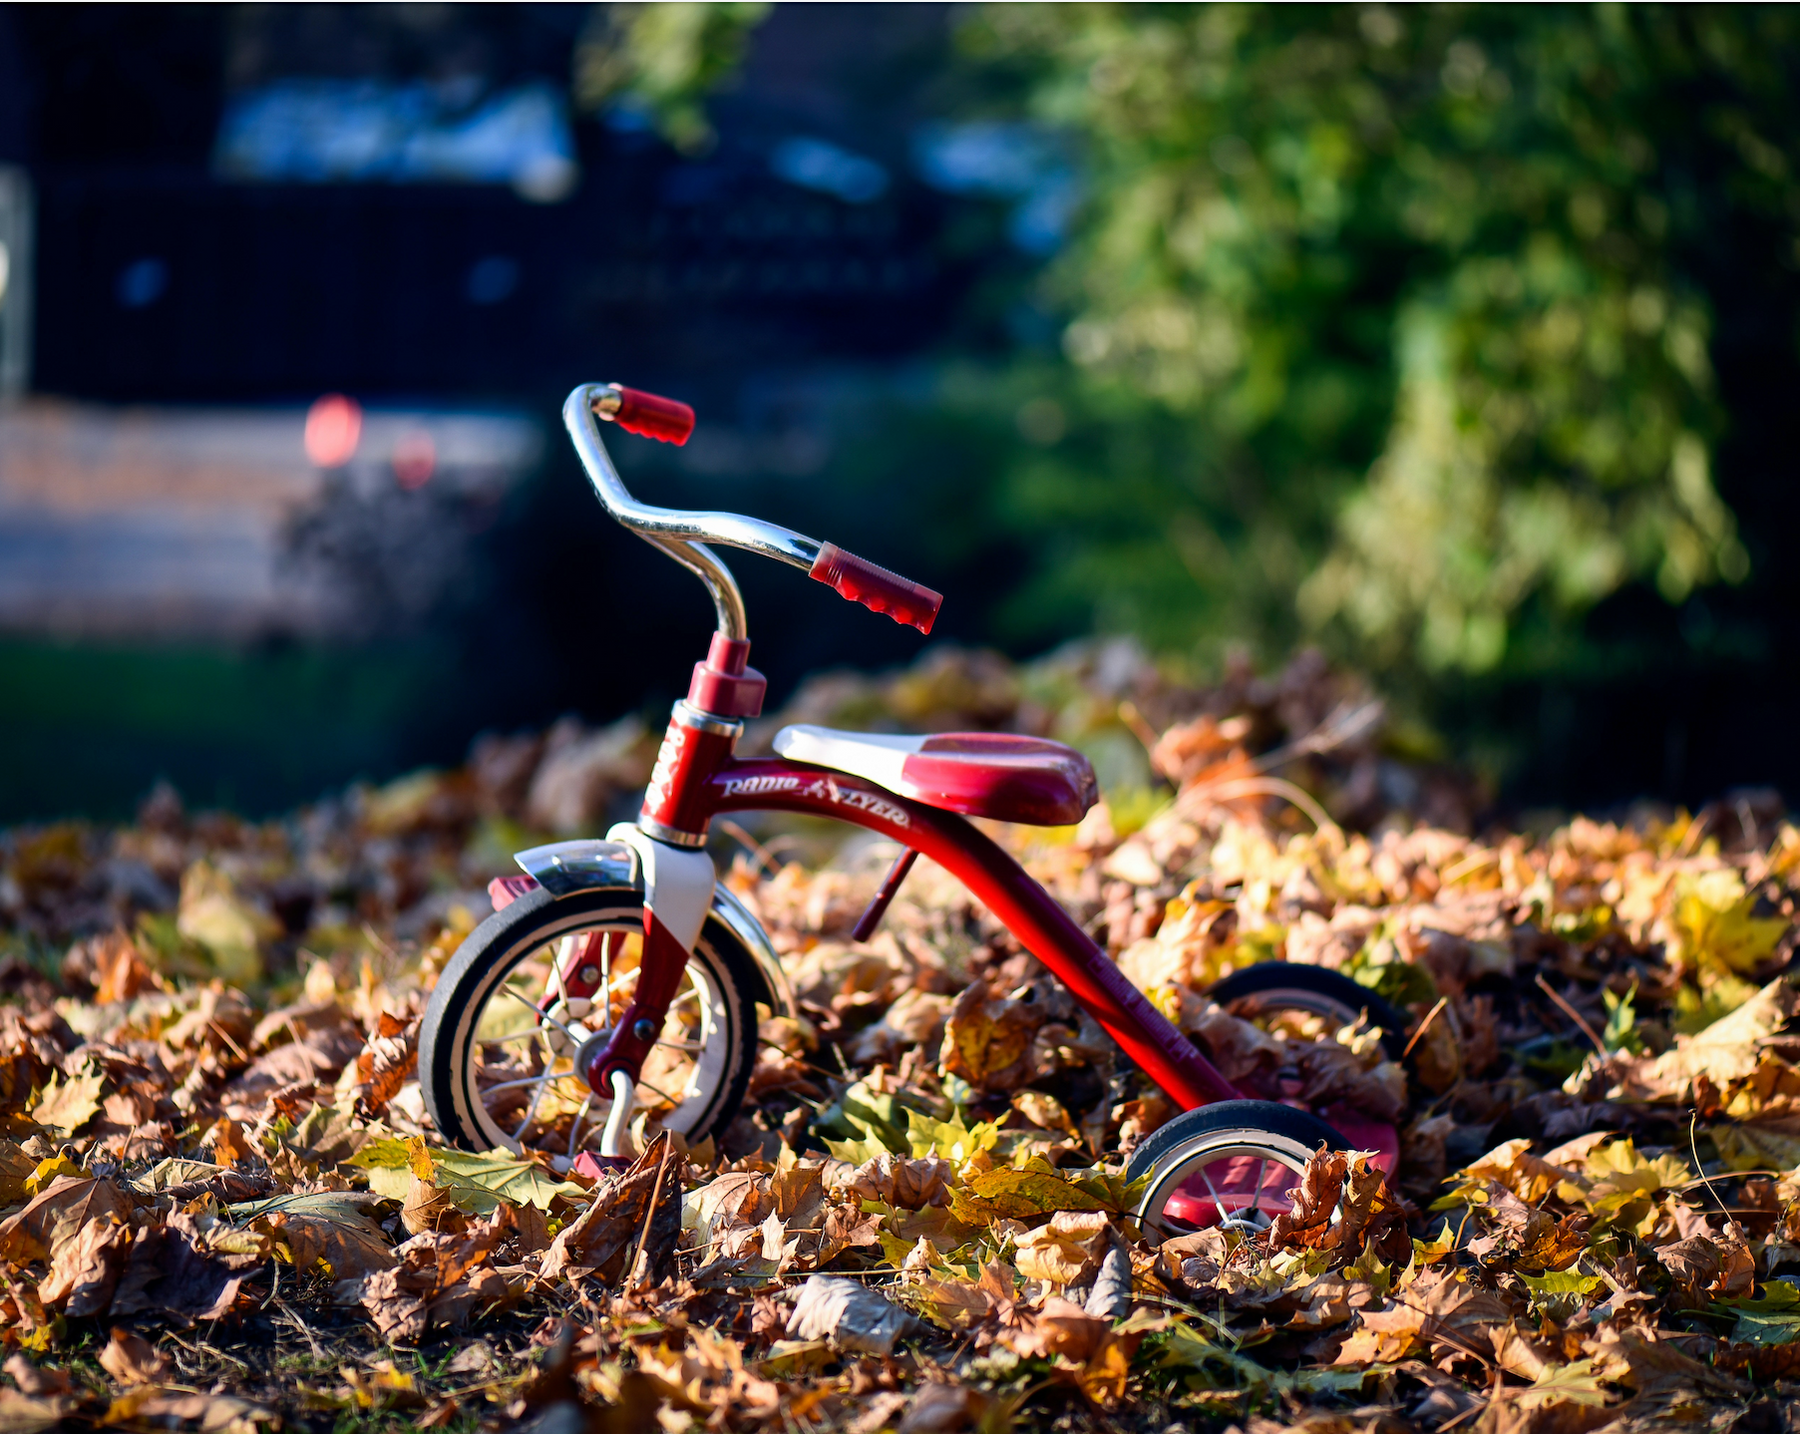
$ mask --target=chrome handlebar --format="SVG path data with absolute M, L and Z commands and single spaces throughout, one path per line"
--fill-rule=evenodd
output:
M 601 439 L 597 406 L 616 391 L 607 385 L 591 384 L 574 388 L 563 405 L 563 421 L 590 482 L 604 507 L 619 523 L 662 550 L 702 579 L 711 594 L 717 613 L 719 631 L 725 638 L 747 639 L 747 621 L 742 597 L 732 573 L 706 543 L 716 543 L 757 553 L 811 572 L 824 544 L 775 524 L 732 513 L 667 509 L 640 503 L 626 489 Z

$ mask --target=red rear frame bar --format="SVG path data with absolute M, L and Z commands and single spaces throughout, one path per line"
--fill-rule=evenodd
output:
M 851 775 L 776 759 L 727 759 L 715 769 L 702 791 L 692 793 L 690 810 L 704 807 L 705 815 L 748 810 L 779 810 L 822 816 L 859 825 L 922 853 L 956 876 L 1069 990 L 1144 1071 L 1183 1109 L 1245 1097 L 1123 974 L 1118 967 L 1014 859 L 964 817 L 916 803 Z

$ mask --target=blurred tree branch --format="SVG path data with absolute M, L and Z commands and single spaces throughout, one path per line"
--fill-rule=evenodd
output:
M 574 53 L 573 97 L 578 108 L 592 111 L 623 104 L 639 112 L 672 144 L 687 153 L 709 148 L 715 137 L 702 104 L 707 93 L 728 78 L 741 62 L 750 34 L 771 9 L 768 3 L 691 3 L 679 0 L 675 3 L 617 3 L 595 5 Z
M 1481 673 L 1502 664 L 1522 622 L 1565 628 L 1619 586 L 1642 578 L 1675 603 L 1703 584 L 1744 579 L 1749 559 L 1711 474 L 1713 444 L 1724 423 L 1709 364 L 1709 304 L 1682 259 L 1720 217 L 1698 203 L 1699 180 L 1721 174 L 1730 205 L 1786 217 L 1800 209 L 1789 163 L 1800 134 L 1787 68 L 1800 23 L 1791 12 L 1734 8 L 985 6 L 962 30 L 965 52 L 1024 94 L 1023 111 L 1080 143 L 1087 191 L 1071 243 L 1045 274 L 1038 301 L 1061 320 L 1061 351 L 1020 365 L 1067 419 L 1010 465 L 1005 513 L 1051 552 L 1020 604 L 1053 611 L 1084 600 L 1102 623 L 1132 628 L 1169 647 L 1254 633 L 1279 644 L 1302 630 L 1334 632 L 1366 663 Z

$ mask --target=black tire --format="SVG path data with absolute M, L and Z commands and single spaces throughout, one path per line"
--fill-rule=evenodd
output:
M 1297 1010 L 1351 1024 L 1362 1013 L 1380 1033 L 1383 1046 L 1392 1060 L 1401 1060 L 1407 1042 L 1409 1018 L 1389 1001 L 1335 970 L 1298 963 L 1274 961 L 1256 964 L 1227 976 L 1208 989 L 1208 998 L 1247 1020 L 1266 1012 Z
M 598 929 L 629 935 L 642 931 L 643 895 L 629 888 L 581 892 L 558 899 L 542 888 L 527 893 L 484 921 L 462 944 L 438 981 L 420 1028 L 419 1073 L 426 1108 L 446 1141 L 467 1150 L 520 1147 L 495 1121 L 477 1083 L 476 1045 L 498 1047 L 521 1037 L 475 1040 L 487 1006 L 513 972 L 561 937 Z M 705 1010 L 692 1087 L 663 1124 L 682 1133 L 692 1144 L 722 1131 L 740 1107 L 757 1054 L 757 1001 L 770 998 L 751 954 L 723 922 L 709 916 L 683 979 Z M 529 1134 L 538 1096 L 518 1131 L 528 1132 L 523 1142 L 560 1155 L 561 1136 L 554 1142 Z M 562 1028 L 525 1020 L 522 1026 L 550 1045 Z M 581 1113 L 572 1117 L 570 1143 L 587 1149 Z M 600 1108 L 610 1107 L 610 1093 L 596 1093 L 596 1115 L 585 1124 L 598 1129 Z M 587 1087 L 570 1074 L 556 1079 L 576 1083 L 571 1093 L 585 1094 Z
M 1216 1103 L 1184 1112 L 1154 1132 L 1133 1151 L 1126 1164 L 1127 1181 L 1151 1177 L 1134 1213 L 1147 1230 L 1160 1235 L 1180 1233 L 1210 1223 L 1254 1223 L 1223 1218 L 1223 1202 L 1214 1197 L 1220 1219 L 1194 1221 L 1176 1218 L 1167 1212 L 1171 1198 L 1178 1197 L 1184 1184 L 1216 1162 L 1245 1157 L 1271 1162 L 1298 1176 L 1312 1154 L 1321 1147 L 1346 1151 L 1350 1145 L 1334 1128 L 1317 1116 L 1274 1101 L 1237 1100 Z M 1262 1226 L 1268 1222 L 1263 1200 L 1246 1198 L 1246 1206 L 1256 1205 Z M 1258 1192 L 1266 1188 L 1260 1173 L 1252 1179 Z

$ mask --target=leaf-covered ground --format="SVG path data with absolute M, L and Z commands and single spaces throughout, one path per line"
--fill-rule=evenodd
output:
M 1110 799 L 1075 830 L 1000 833 L 1162 1008 L 1246 1088 L 1319 1107 L 1345 1103 L 1402 1128 L 1397 1180 L 1357 1156 L 1316 1157 L 1291 1214 L 1256 1239 L 1208 1231 L 1156 1245 L 1130 1219 L 1122 1156 L 1174 1112 L 1031 958 L 942 873 L 922 863 L 872 941 L 847 936 L 893 851 L 804 822 L 720 829 L 720 868 L 782 950 L 800 1008 L 766 1021 L 749 1103 L 729 1130 L 693 1149 L 640 1118 L 635 1166 L 595 1182 L 524 1161 L 442 1149 L 415 1082 L 417 1023 L 429 990 L 519 845 L 629 812 L 652 742 L 640 723 L 483 741 L 466 768 L 351 792 L 271 823 L 189 812 L 164 789 L 127 826 L 54 825 L 0 833 L 0 1254 L 1 1428 L 420 1428 L 900 1430 L 1291 1428 L 1314 1430 L 1800 1429 L 1800 1036 L 1787 1035 L 1800 832 L 1754 792 L 1707 808 L 1474 834 L 1481 794 L 1456 774 L 1407 762 L 1366 692 L 1314 659 L 1196 691 L 1165 680 L 1127 649 L 1100 646 L 1025 667 L 944 649 L 894 677 L 816 679 L 785 715 L 863 725 L 1014 727 L 1073 739 L 1096 756 Z M 1342 970 L 1411 1012 L 1404 1063 L 1364 1029 L 1253 1025 L 1205 998 L 1222 973 L 1280 956 Z

